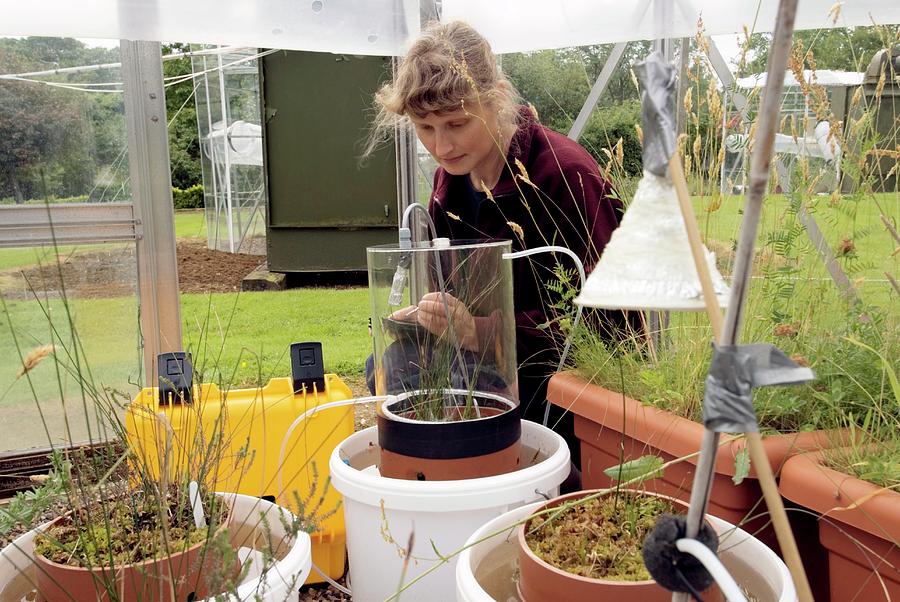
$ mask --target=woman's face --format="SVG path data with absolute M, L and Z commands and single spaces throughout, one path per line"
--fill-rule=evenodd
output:
M 503 157 L 496 139 L 498 126 L 497 116 L 494 111 L 483 110 L 479 105 L 451 112 L 430 113 L 423 117 L 411 116 L 418 138 L 438 163 L 450 174 L 458 176 L 473 173 L 479 174 L 492 171 Z

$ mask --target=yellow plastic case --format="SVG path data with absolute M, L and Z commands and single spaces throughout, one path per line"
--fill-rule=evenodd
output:
M 218 465 L 207 468 L 207 485 L 217 491 L 237 492 L 273 500 L 299 515 L 307 516 L 311 513 L 319 519 L 317 531 L 311 533 L 313 563 L 334 580 L 344 574 L 346 535 L 340 494 L 329 484 L 329 458 L 334 448 L 354 432 L 354 405 L 347 405 L 316 412 L 297 424 L 286 442 L 282 470 L 279 476 L 279 459 L 283 443 L 290 427 L 301 414 L 315 407 L 353 397 L 349 387 L 334 374 L 325 374 L 323 393 L 315 389 L 293 394 L 292 378 L 274 378 L 263 388 L 221 391 L 215 384 L 193 385 L 193 403 L 160 403 L 158 388 L 144 388 L 129 406 L 126 417 L 127 443 L 157 478 L 167 444 L 169 448 L 169 473 L 173 477 L 191 464 L 196 471 L 200 460 L 215 454 L 200 452 L 211 448 L 213 433 L 220 433 L 223 438 Z M 313 570 L 305 583 L 317 583 L 325 580 Z

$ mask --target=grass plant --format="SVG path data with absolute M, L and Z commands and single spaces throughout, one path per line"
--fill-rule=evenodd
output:
M 886 489 L 900 490 L 900 380 L 898 380 L 897 359 L 900 355 L 900 344 L 896 336 L 891 340 L 884 340 L 877 349 L 855 338 L 847 338 L 848 350 L 855 349 L 859 355 L 859 361 L 870 361 L 875 382 L 868 388 L 872 393 L 866 405 L 857 409 L 857 415 L 848 414 L 846 422 L 851 433 L 851 445 L 825 451 L 826 465 Z M 835 363 L 835 367 L 846 372 L 849 377 L 858 378 L 858 371 L 847 365 Z
M 836 140 L 844 150 L 842 170 L 854 183 L 854 193 L 821 193 L 823 178 L 832 167 L 801 157 L 794 162 L 789 181 L 773 174 L 772 192 L 765 201 L 741 341 L 771 342 L 801 363 L 812 366 L 818 375 L 816 382 L 800 387 L 761 389 L 755 393 L 755 405 L 761 426 L 768 432 L 790 432 L 844 426 L 851 420 L 863 420 L 867 406 L 888 407 L 881 367 L 850 341 L 857 341 L 883 351 L 886 357 L 896 357 L 900 291 L 892 281 L 900 267 L 900 239 L 895 232 L 900 209 L 900 192 L 877 192 L 877 183 L 889 175 L 867 154 L 881 139 L 872 126 L 884 81 L 880 82 L 873 96 L 855 93 L 850 122 L 842 123 L 832 112 L 825 89 L 803 75 L 804 67 L 815 70 L 815 47 L 796 46 L 790 65 L 817 118 L 829 121 Z M 613 344 L 587 329 L 576 333 L 571 365 L 587 379 L 617 390 L 620 366 L 625 372 L 625 392 L 638 400 L 699 421 L 704 382 L 711 353 L 711 334 L 706 316 L 672 312 L 655 354 L 649 353 L 646 343 L 639 335 Z M 714 77 L 705 56 L 707 42 L 699 35 L 688 73 L 688 90 L 683 101 L 686 126 L 678 144 L 692 190 L 699 224 L 707 246 L 717 253 L 718 267 L 728 278 L 740 226 L 743 197 L 722 194 L 720 175 L 726 151 L 722 145 L 724 112 L 734 113 L 722 91 L 711 85 Z M 836 285 L 800 219 L 804 211 L 816 220 L 840 268 L 849 280 L 849 294 Z M 606 173 L 615 180 L 618 159 L 614 141 L 608 141 Z M 794 118 L 784 118 L 780 131 L 796 137 L 805 135 Z M 754 135 L 752 108 L 757 91 L 752 91 L 745 132 L 751 142 Z M 898 42 L 896 30 L 884 29 L 886 46 Z M 787 193 L 776 192 L 776 187 L 791 190 Z

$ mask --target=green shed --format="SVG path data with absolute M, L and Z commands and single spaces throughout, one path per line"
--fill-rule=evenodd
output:
M 267 244 L 268 270 L 275 272 L 330 272 L 366 270 L 366 247 L 396 241 L 398 217 L 396 157 L 393 143 L 385 144 L 363 162 L 361 155 L 373 118 L 372 101 L 374 92 L 390 75 L 391 57 L 366 57 L 295 51 L 279 51 L 264 57 L 260 62 L 264 163 L 268 203 L 267 220 Z

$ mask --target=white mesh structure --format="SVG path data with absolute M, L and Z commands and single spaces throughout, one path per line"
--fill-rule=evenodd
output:
M 236 49 L 230 52 L 193 56 L 192 63 L 195 75 L 197 118 L 200 141 L 208 247 L 219 251 L 264 254 L 264 247 L 266 201 L 264 187 L 262 131 L 260 120 L 259 68 L 256 49 Z
M 701 286 L 674 187 L 668 180 L 645 171 L 634 198 L 603 252 L 598 264 L 589 276 L 575 303 L 586 307 L 635 309 L 701 311 L 705 309 Z M 716 267 L 714 255 L 704 248 L 714 289 L 720 306 L 727 305 L 729 289 Z
M 434 5 L 436 1 L 400 0 L 83 0 L 76 2 L 63 0 L 5 1 L 0 35 L 34 35 L 170 41 L 318 51 L 366 55 L 401 55 L 409 39 L 418 35 L 421 10 Z M 740 33 L 744 26 L 761 32 L 773 27 L 778 0 L 761 0 L 757 2 L 723 2 L 719 0 L 556 0 L 443 0 L 440 4 L 443 21 L 461 19 L 469 22 L 485 35 L 498 53 L 665 37 L 694 36 L 701 16 L 707 35 Z M 805 0 L 799 4 L 795 28 L 806 29 L 900 23 L 900 3 L 895 0 L 862 0 L 840 3 L 836 20 L 833 0 Z

